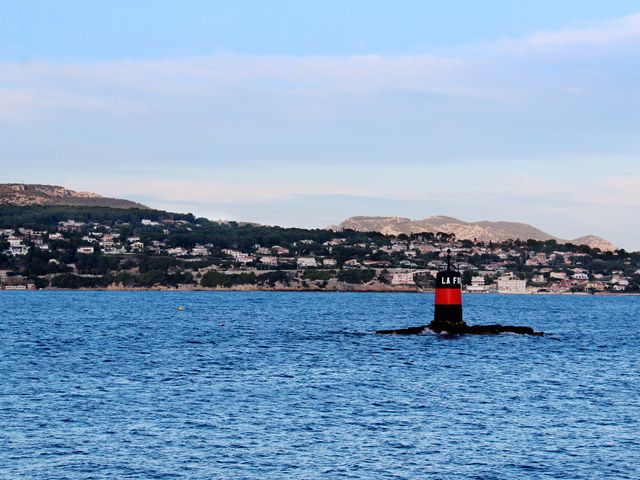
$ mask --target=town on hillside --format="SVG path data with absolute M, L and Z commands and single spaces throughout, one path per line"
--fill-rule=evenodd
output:
M 120 211 L 81 209 L 65 209 L 16 212 L 15 207 L 0 230 L 0 288 L 7 290 L 42 289 L 146 289 L 159 288 L 194 289 L 258 289 L 336 291 L 427 291 L 432 288 L 436 273 L 443 268 L 445 251 L 451 249 L 457 266 L 463 274 L 464 286 L 467 292 L 528 293 L 631 293 L 640 291 L 640 254 L 621 251 L 609 252 L 554 241 L 514 240 L 497 243 L 460 240 L 446 233 L 389 236 L 372 232 L 290 229 L 224 222 L 215 222 L 186 215 L 144 210 L 125 215 Z

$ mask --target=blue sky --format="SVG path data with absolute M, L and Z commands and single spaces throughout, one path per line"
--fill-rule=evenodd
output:
M 496 1 L 344 1 L 338 2 L 248 1 L 120 2 L 40 1 L 3 2 L 0 18 L 0 164 L 3 182 L 58 183 L 72 188 L 140 200 L 154 207 L 193 212 L 213 218 L 229 218 L 319 228 L 353 215 L 399 215 L 417 218 L 440 214 L 471 220 L 510 220 L 527 222 L 565 239 L 596 233 L 627 249 L 640 250 L 640 114 L 640 5 L 630 1 L 542 1 L 530 2 Z

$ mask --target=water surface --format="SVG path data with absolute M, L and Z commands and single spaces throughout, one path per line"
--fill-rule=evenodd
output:
M 431 335 L 407 337 L 373 335 L 372 330 L 427 324 L 433 312 L 432 294 L 223 292 L 0 292 L 0 477 L 37 479 L 140 478 L 257 478 L 628 479 L 640 478 L 640 297 L 596 297 L 465 295 L 465 318 L 468 323 L 504 323 L 528 325 L 550 334 L 544 337 L 506 335 L 447 338 Z

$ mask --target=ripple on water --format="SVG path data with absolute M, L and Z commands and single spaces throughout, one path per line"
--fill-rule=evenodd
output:
M 468 323 L 519 323 L 547 332 L 547 337 L 497 336 L 442 337 L 430 334 L 409 337 L 373 335 L 373 330 L 427 324 L 432 313 L 433 295 L 228 292 L 1 292 L 0 349 L 0 478 L 458 478 L 462 479 L 601 478 L 640 478 L 640 326 L 640 297 L 465 296 L 465 313 Z

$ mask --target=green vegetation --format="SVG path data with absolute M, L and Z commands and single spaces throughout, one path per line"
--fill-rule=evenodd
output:
M 224 287 L 228 288 L 235 285 L 250 284 L 254 284 L 256 280 L 256 275 L 253 273 L 227 274 L 219 272 L 208 272 L 201 278 L 201 286 L 209 288 Z
M 341 270 L 338 274 L 338 280 L 344 282 L 354 284 L 360 284 L 370 282 L 375 276 L 375 270 L 365 269 L 367 270 L 353 269 L 349 269 L 347 270 Z
M 449 247 L 456 250 L 456 261 L 463 266 L 464 285 L 469 285 L 474 275 L 486 276 L 489 284 L 506 273 L 544 288 L 562 287 L 565 291 L 640 292 L 640 253 L 605 252 L 582 245 L 559 244 L 555 241 L 509 241 L 498 244 L 456 240 L 445 233 L 387 236 L 377 233 L 288 228 L 231 222 L 216 222 L 186 214 L 178 214 L 156 210 L 55 206 L 0 206 L 0 267 L 7 285 L 34 283 L 37 288 L 141 288 L 170 287 L 231 288 L 242 285 L 270 288 L 282 286 L 297 288 L 336 288 L 343 284 L 362 285 L 372 282 L 394 288 L 391 281 L 395 271 L 415 271 L 413 287 L 432 288 L 433 274 L 442 263 L 441 251 Z M 589 281 L 572 281 L 576 272 L 586 272 Z
M 327 281 L 335 277 L 337 271 L 333 270 L 307 270 L 303 272 L 302 278 L 306 280 L 323 280 Z

